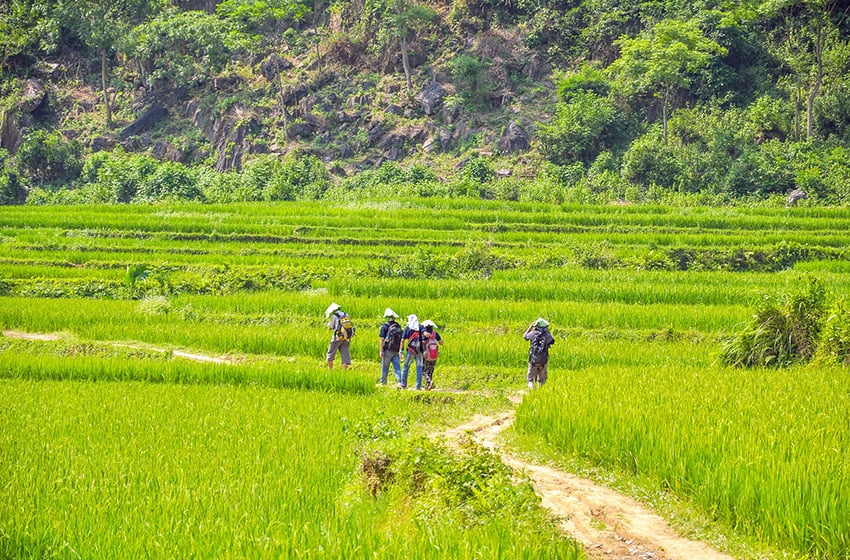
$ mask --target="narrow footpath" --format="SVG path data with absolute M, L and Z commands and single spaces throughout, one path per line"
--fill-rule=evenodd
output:
M 514 410 L 491 416 L 477 416 L 467 423 L 436 434 L 445 438 L 450 443 L 467 434 L 481 445 L 499 454 L 503 462 L 517 472 L 525 472 L 530 478 L 537 494 L 541 497 L 542 505 L 559 519 L 561 529 L 582 545 L 590 559 L 691 560 L 733 560 L 733 557 L 719 552 L 702 542 L 689 540 L 678 535 L 665 520 L 634 500 L 593 482 L 559 470 L 530 463 L 501 450 L 498 441 L 499 434 L 514 422 Z

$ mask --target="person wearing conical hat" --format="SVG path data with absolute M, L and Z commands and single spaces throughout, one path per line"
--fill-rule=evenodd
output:
M 381 375 L 379 383 L 382 385 L 387 385 L 388 371 L 391 363 L 394 369 L 397 383 L 401 385 L 401 370 L 400 365 L 401 349 L 401 345 L 403 330 L 396 320 L 399 316 L 390 308 L 386 308 L 384 314 L 385 323 L 381 327 L 379 333 L 379 353 L 381 360 Z
M 327 326 L 333 333 L 326 355 L 328 369 L 333 369 L 333 366 L 336 353 L 339 352 L 343 369 L 348 369 L 351 364 L 350 346 L 351 338 L 354 335 L 355 329 L 348 314 L 342 310 L 338 304 L 334 302 L 329 305 L 325 312 L 325 316 L 329 319 Z
M 534 389 L 536 381 L 538 388 L 547 382 L 548 374 L 549 347 L 555 343 L 555 339 L 549 330 L 549 322 L 542 318 L 537 318 L 527 329 L 523 337 L 530 342 L 529 359 L 528 363 L 527 382 L 529 389 Z

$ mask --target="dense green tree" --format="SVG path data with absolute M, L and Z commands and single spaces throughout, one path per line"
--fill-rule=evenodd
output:
M 668 134 L 668 117 L 677 91 L 689 87 L 697 73 L 709 66 L 715 58 L 726 53 L 726 49 L 706 37 L 695 23 L 672 20 L 663 20 L 634 38 L 623 37 L 616 41 L 621 51 L 620 58 L 609 66 L 609 72 L 626 95 L 648 93 L 661 100 L 663 136 L 666 145 Z
M 410 35 L 419 29 L 436 20 L 438 16 L 436 11 L 429 6 L 408 0 L 388 0 L 382 21 L 397 42 L 404 72 L 408 91 L 411 92 L 413 88 L 409 58 L 409 45 Z
M 112 118 L 112 106 L 108 90 L 111 71 L 111 63 L 113 52 L 120 39 L 128 34 L 134 26 L 144 21 L 146 17 L 162 8 L 166 0 L 58 0 L 58 12 L 63 17 L 63 22 L 76 36 L 81 41 L 95 52 L 100 59 L 102 100 L 104 105 L 106 126 L 111 126 Z
M 248 37 L 234 29 L 233 23 L 202 11 L 166 12 L 154 19 L 136 27 L 125 43 L 125 48 L 130 56 L 137 60 L 145 82 L 152 86 L 168 84 L 174 87 L 184 87 L 194 85 L 220 72 L 226 65 L 234 53 L 247 46 Z
M 19 55 L 26 54 L 32 55 L 39 51 L 44 52 L 51 52 L 56 46 L 59 36 L 59 25 L 53 14 L 53 2 L 49 0 L 38 1 L 28 0 L 7 0 L 0 3 L 0 76 L 11 58 Z
M 848 41 L 846 36 L 850 4 L 836 0 L 766 0 L 759 9 L 771 34 L 773 51 L 791 71 L 795 111 L 795 140 L 800 138 L 800 125 L 799 110 L 805 90 L 806 120 L 806 137 L 815 138 L 815 103 L 829 74 L 843 76 L 848 64 Z

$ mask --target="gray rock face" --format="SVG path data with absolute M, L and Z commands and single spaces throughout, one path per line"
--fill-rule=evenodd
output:
M 530 139 L 527 133 L 516 123 L 512 121 L 508 125 L 498 143 L 498 147 L 501 152 L 507 154 L 519 151 L 523 151 L 529 149 L 530 145 Z
M 120 134 L 120 138 L 124 139 L 138 135 L 151 129 L 163 118 L 168 114 L 167 108 L 155 102 L 135 121 L 125 128 Z
M 38 109 L 46 97 L 46 90 L 36 79 L 30 78 L 24 82 L 22 96 L 19 105 L 21 112 L 26 113 L 31 113 Z
M 438 83 L 432 83 L 415 96 L 425 114 L 431 116 L 439 108 L 446 94 L 446 90 Z
M 15 154 L 22 141 L 22 132 L 12 111 L 8 111 L 0 115 L 0 148 L 7 150 L 11 154 Z
M 799 200 L 803 199 L 807 199 L 807 193 L 800 189 L 795 189 L 789 193 L 787 200 L 787 206 L 796 206 Z

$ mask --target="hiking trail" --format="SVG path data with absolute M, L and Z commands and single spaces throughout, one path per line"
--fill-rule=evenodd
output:
M 529 463 L 499 448 L 499 434 L 514 422 L 514 410 L 506 412 L 490 416 L 477 415 L 467 423 L 432 435 L 444 437 L 451 444 L 467 434 L 475 441 L 498 454 L 502 462 L 517 472 L 524 472 L 529 476 L 543 506 L 558 518 L 560 528 L 583 546 L 588 557 L 592 559 L 627 560 L 733 560 L 732 556 L 718 552 L 705 543 L 690 540 L 678 535 L 664 519 L 633 499 L 586 479 L 548 467 Z M 509 399 L 516 404 L 521 398 L 517 396 Z

